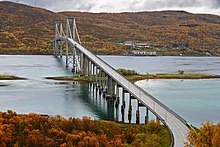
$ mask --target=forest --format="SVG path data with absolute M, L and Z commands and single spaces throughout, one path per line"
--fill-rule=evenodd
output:
M 125 146 L 130 147 L 134 146 L 153 147 L 169 147 L 171 142 L 169 131 L 166 127 L 155 122 L 151 121 L 146 125 L 126 124 L 122 124 L 109 121 L 99 120 L 92 120 L 88 117 L 83 117 L 82 119 L 76 118 L 64 118 L 58 115 L 56 116 L 52 116 L 40 115 L 32 113 L 28 114 L 18 114 L 11 110 L 6 111 L 8 112 L 0 112 L 0 146 L 3 147 L 13 146 L 16 147 L 24 146 L 37 147 L 48 147 L 52 146 L 69 147 L 79 146 L 86 147 L 105 147 L 113 147 L 117 146 L 118 147 Z
M 187 137 L 189 142 L 187 144 L 186 142 L 186 147 L 220 147 L 220 123 L 219 123 L 215 125 L 211 122 L 205 122 L 200 129 L 194 128 L 190 130 Z
M 64 26 L 66 17 L 72 17 L 76 18 L 79 33 L 83 46 L 84 46 L 96 54 L 124 54 L 132 50 L 132 48 L 121 44 L 127 41 L 133 41 L 139 43 L 146 43 L 151 47 L 146 51 L 156 51 L 160 55 L 207 55 L 220 56 L 220 16 L 205 14 L 194 14 L 183 11 L 170 11 L 144 12 L 104 13 L 72 12 L 60 12 L 56 13 L 48 10 L 10 2 L 3 2 L 0 2 L 0 54 L 52 54 L 52 48 L 51 41 L 53 40 L 55 33 L 55 22 L 63 22 Z M 146 50 L 146 48 L 141 48 L 141 50 Z

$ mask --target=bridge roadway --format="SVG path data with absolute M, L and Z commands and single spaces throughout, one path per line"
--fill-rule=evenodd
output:
M 174 147 L 183 147 L 185 142 L 187 141 L 186 137 L 187 133 L 189 130 L 189 125 L 188 125 L 186 120 L 185 120 L 166 106 L 159 101 L 148 93 L 139 87 L 128 80 L 123 76 L 118 73 L 118 72 L 105 62 L 101 59 L 86 49 L 81 45 L 70 38 L 68 38 L 68 42 L 72 44 L 91 60 L 93 62 L 97 65 L 113 79 L 120 85 L 133 95 L 133 96 L 141 102 L 153 113 L 163 121 L 168 126 L 172 133 L 174 141 Z M 63 37 L 61 38 L 57 38 L 60 39 L 64 40 L 67 38 Z

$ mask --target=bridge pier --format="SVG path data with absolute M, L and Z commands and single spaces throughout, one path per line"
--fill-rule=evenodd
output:
M 60 46 L 59 53 L 61 59 L 62 57 L 62 49 L 63 51 L 62 46 L 62 41 L 60 41 Z
M 149 111 L 147 107 L 146 106 L 146 112 L 145 119 L 145 123 L 146 125 L 149 121 Z
M 84 62 L 84 54 L 82 53 L 80 53 L 80 71 L 79 72 L 80 76 L 84 74 L 83 72 Z
M 128 119 L 129 123 L 131 123 L 132 115 L 132 108 L 131 101 L 132 97 L 131 99 L 131 94 L 129 92 L 129 102 L 128 115 Z
M 140 114 L 139 105 L 139 101 L 137 99 L 137 104 L 136 117 L 136 124 L 140 124 Z
M 74 45 L 73 47 L 73 51 L 72 52 L 73 56 L 72 63 L 73 64 L 72 67 L 72 72 L 74 73 L 78 72 L 76 70 L 76 49 Z
M 68 59 L 69 57 L 69 52 L 68 41 L 66 39 L 66 66 L 68 69 L 69 63 Z

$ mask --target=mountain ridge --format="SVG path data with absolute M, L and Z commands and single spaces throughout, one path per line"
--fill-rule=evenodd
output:
M 220 55 L 220 16 L 208 14 L 195 14 L 184 11 L 155 11 L 151 12 L 147 11 L 137 12 L 107 13 L 74 12 L 68 11 L 56 13 L 45 9 L 9 2 L 0 2 L 0 19 L 2 20 L 0 23 L 0 54 L 52 54 L 51 43 L 50 43 L 54 36 L 55 24 L 56 21 L 60 20 L 64 22 L 66 17 L 76 17 L 79 32 L 82 39 L 83 45 L 92 51 L 99 54 L 120 54 L 125 53 L 131 50 L 131 48 L 118 43 L 130 40 L 137 42 L 142 42 L 147 43 L 152 47 L 148 49 L 141 48 L 141 50 L 155 50 L 162 55 L 177 55 L 181 54 L 188 55 L 205 55 L 208 53 L 212 55 Z

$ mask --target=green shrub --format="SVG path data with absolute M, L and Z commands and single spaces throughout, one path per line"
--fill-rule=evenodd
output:
M 121 68 L 117 69 L 117 71 L 121 74 L 125 76 L 138 75 L 138 73 L 134 70 L 128 70 Z

